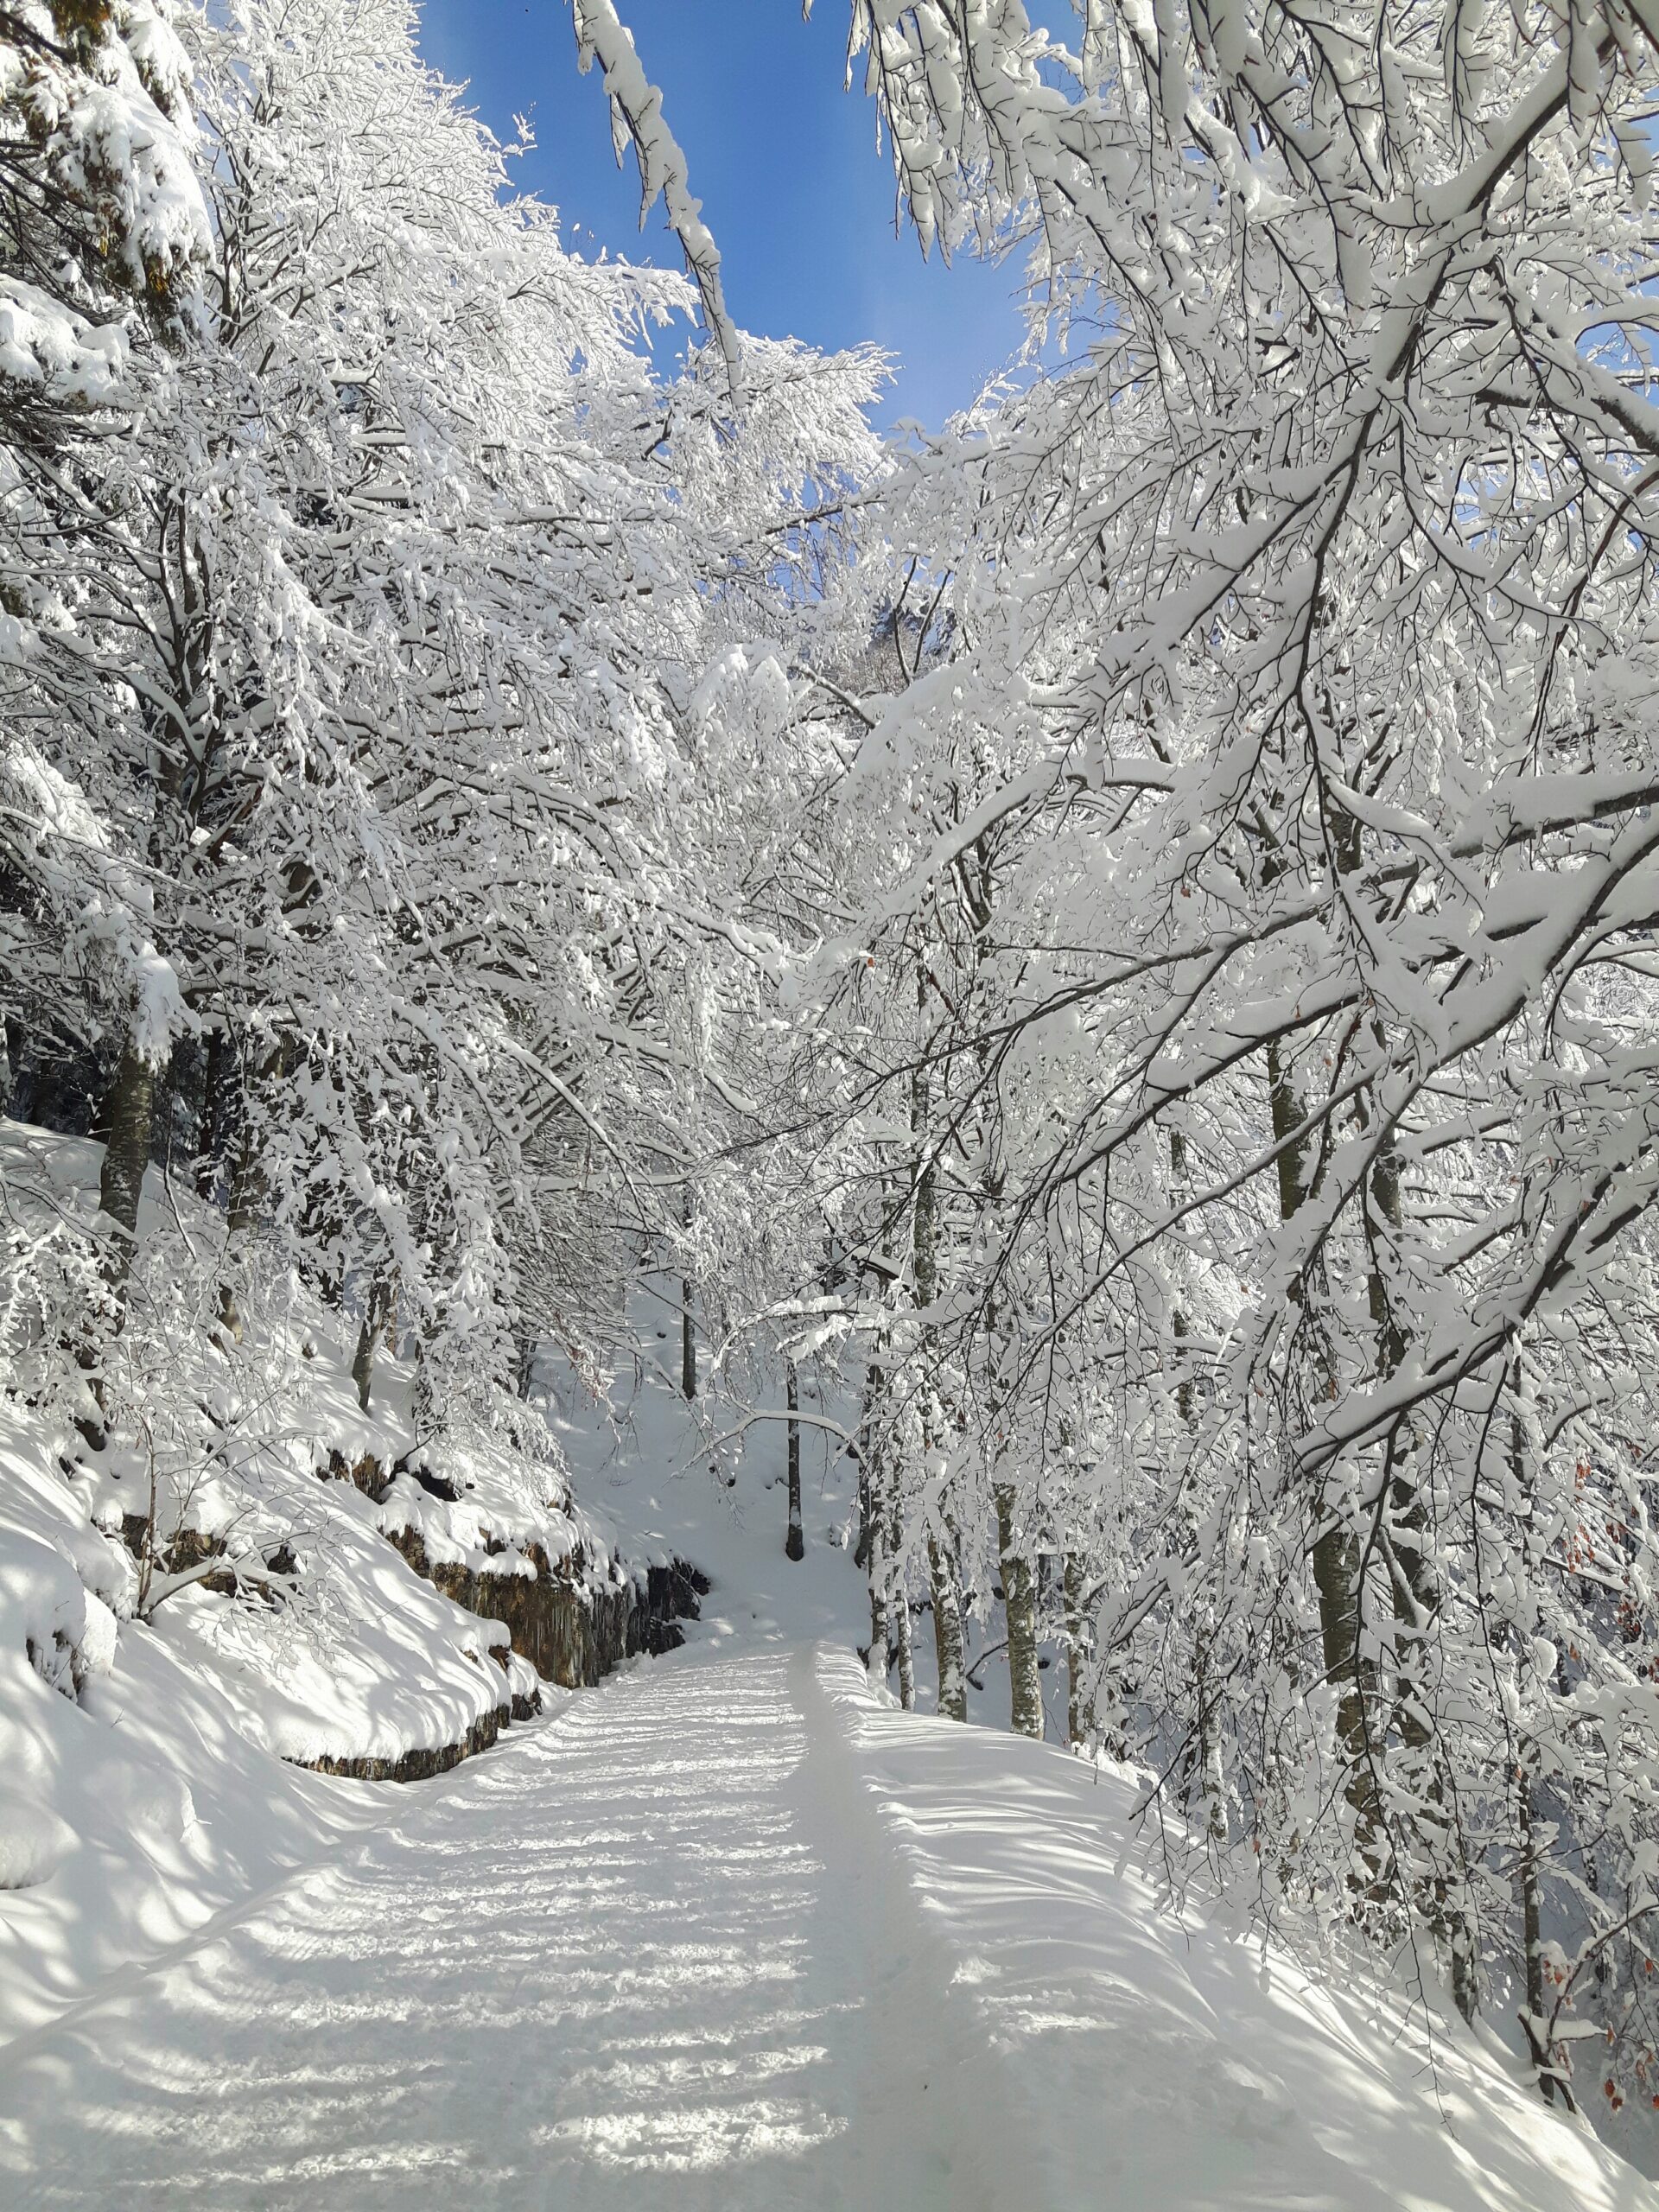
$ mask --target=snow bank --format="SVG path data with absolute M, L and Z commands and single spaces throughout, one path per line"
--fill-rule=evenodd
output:
M 146 1184 L 132 1319 L 121 1345 L 126 1410 L 118 1442 L 91 1456 L 48 1381 L 63 1313 L 53 1306 L 53 1274 L 95 1205 L 100 1147 L 0 1120 L 0 2038 L 48 2016 L 117 1966 L 174 1942 L 284 1870 L 330 1854 L 342 1837 L 385 1818 L 391 1792 L 300 1771 L 295 1763 L 417 1767 L 534 1710 L 539 1688 L 533 1669 L 508 1651 L 506 1626 L 464 1610 L 410 1567 L 386 1533 L 415 1525 L 433 1558 L 531 1573 L 530 1548 L 600 1584 L 621 1573 L 608 1528 L 577 1509 L 552 1441 L 461 1435 L 441 1471 L 449 1498 L 385 1472 L 410 1446 L 408 1370 L 384 1362 L 365 1414 L 349 1372 L 355 1331 L 290 1276 L 252 1274 L 239 1287 L 244 1338 L 234 1346 L 215 1333 L 224 1218 L 152 1168 Z
M 1362 1994 L 1320 1983 L 1271 1946 L 1167 1910 L 1153 1882 L 1130 1862 L 1134 1788 L 1127 1777 L 1015 1737 L 900 1714 L 878 1704 L 851 1656 L 823 1652 L 818 1673 L 933 1933 L 953 1960 L 951 1996 L 969 2006 L 1014 2076 L 1007 2101 L 1027 2118 L 1033 2203 L 1159 2208 L 1159 2212 L 1272 2212 L 1287 2206 L 1355 2212 L 1653 2212 L 1654 2187 L 1594 2138 L 1543 2107 L 1511 2055 L 1440 2014 Z

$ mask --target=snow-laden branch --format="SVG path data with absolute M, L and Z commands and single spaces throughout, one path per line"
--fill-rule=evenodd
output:
M 641 183 L 641 226 L 659 194 L 697 289 L 707 327 L 721 349 L 733 403 L 741 404 L 743 388 L 742 342 L 724 301 L 720 251 L 702 217 L 702 203 L 692 194 L 687 161 L 665 118 L 660 90 L 650 82 L 639 59 L 631 33 L 620 19 L 612 0 L 572 0 L 580 67 L 585 72 L 598 60 L 613 112 L 613 137 L 619 164 L 630 138 L 635 151 Z

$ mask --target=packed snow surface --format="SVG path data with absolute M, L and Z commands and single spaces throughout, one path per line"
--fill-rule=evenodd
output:
M 12 2207 L 412 2208 L 421 2206 L 620 2208 L 650 2201 L 680 2208 L 1020 2207 L 1020 2212 L 1208 2212 L 1221 2206 L 1338 2212 L 1640 2212 L 1656 2198 L 1633 2171 L 1530 2101 L 1483 2047 L 1447 2033 L 1435 2091 L 1420 2048 L 1252 1947 L 1173 1922 L 1135 1874 L 1116 1872 L 1127 1788 L 1042 1746 L 884 1709 L 847 1650 L 718 1619 L 686 1650 L 562 1700 L 551 1717 L 439 1783 L 409 1789 L 397 1821 L 10 2047 L 0 2090 L 0 2192 Z

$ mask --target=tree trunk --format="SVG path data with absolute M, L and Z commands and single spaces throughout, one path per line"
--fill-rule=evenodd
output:
M 1388 1439 L 1383 1473 L 1389 1483 L 1389 1523 L 1385 1546 L 1391 1571 L 1399 1694 L 1395 1704 L 1406 1789 L 1413 1789 L 1412 1764 L 1421 1771 L 1414 1786 L 1429 1811 L 1417 1826 L 1439 1866 L 1418 1886 L 1420 1909 L 1449 1958 L 1452 1993 L 1463 2018 L 1472 2022 L 1478 2003 L 1471 1928 L 1465 1898 L 1468 1876 L 1443 1754 L 1424 1700 L 1429 1688 L 1420 1662 L 1443 1600 L 1423 1491 L 1405 1472 L 1413 1440 L 1409 1423 L 1402 1423 Z M 1376 1331 L 1378 1373 L 1385 1378 L 1397 1371 L 1407 1351 L 1408 1333 L 1391 1295 L 1379 1248 L 1383 1234 L 1397 1236 L 1402 1225 L 1400 1160 L 1393 1144 L 1383 1144 L 1369 1181 L 1373 1216 L 1367 1219 L 1369 1309 Z
M 1038 1656 L 1035 1578 L 1031 1560 L 1017 1548 L 1014 1521 L 1015 1499 L 1012 1486 L 999 1484 L 994 1490 L 1001 1573 L 1007 1636 L 1013 1731 L 1040 1740 L 1045 1730 Z
M 966 1681 L 961 1611 L 951 1560 L 936 1536 L 929 1536 L 928 1551 L 938 1681 L 939 1715 L 965 1721 L 967 1715 Z M 937 1294 L 937 1177 L 933 1162 L 920 1160 L 929 1109 L 929 1090 L 925 1072 L 918 1068 L 912 1077 L 912 1125 L 918 1152 L 912 1213 L 912 1294 L 918 1309 L 930 1309 Z M 925 1323 L 920 1330 L 921 1371 L 918 1379 L 922 1408 L 922 1447 L 925 1462 L 935 1441 L 936 1414 L 930 1378 L 931 1325 Z
M 370 1407 L 372 1378 L 376 1351 L 391 1311 L 391 1287 L 378 1274 L 371 1283 L 351 1369 L 361 1410 L 366 1413 Z
M 218 1193 L 221 1173 L 231 1150 L 237 1103 L 236 1056 L 234 1043 L 227 1028 L 217 1026 L 210 1033 L 206 1049 L 206 1066 L 195 1172 L 198 1195 L 211 1203 Z
M 693 1284 L 689 1274 L 682 1276 L 681 1386 L 683 1395 L 687 1402 L 695 1402 L 697 1393 L 697 1366 L 696 1338 L 692 1308 Z M 682 1225 L 689 1233 L 691 1224 L 691 1199 L 688 1188 L 682 1195 Z
M 101 1261 L 103 1278 L 113 1298 L 116 1332 L 124 1325 L 130 1279 L 137 1249 L 137 1220 L 152 1133 L 156 1083 L 155 1068 L 128 1043 L 124 1048 L 103 1100 L 99 1118 L 105 1147 L 100 1174 L 99 1206 L 113 1231 L 105 1244 Z M 83 1342 L 78 1357 L 99 1412 L 97 1417 L 79 1422 L 82 1437 L 92 1450 L 101 1451 L 106 1440 L 105 1423 L 106 1404 L 101 1344 L 90 1334 Z
M 898 1670 L 899 1702 L 905 1712 L 915 1710 L 914 1660 L 906 1573 L 897 1541 L 891 1545 L 889 1614 L 890 1631 Z
M 798 1420 L 798 1382 L 796 1364 L 791 1359 L 785 1362 L 786 1384 L 786 1403 L 788 1410 L 786 1456 L 788 1494 L 788 1527 L 785 1545 L 785 1556 L 794 1562 L 803 1559 L 804 1550 L 802 1508 L 800 1425 Z
M 137 1247 L 137 1226 L 144 1173 L 149 1160 L 156 1092 L 156 1070 L 129 1044 L 124 1047 L 105 1096 L 100 1118 L 106 1145 L 100 1178 L 100 1209 L 118 1231 L 105 1254 L 105 1275 L 122 1305 Z
M 1092 1732 L 1085 1674 L 1087 1658 L 1084 1563 L 1074 1544 L 1068 1544 L 1063 1560 L 1063 1580 L 1067 1671 L 1067 1728 L 1069 1746 L 1075 1751 L 1084 1747 Z
M 938 1681 L 938 1715 L 964 1722 L 968 1715 L 962 1617 L 952 1565 L 946 1548 L 936 1537 L 929 1537 L 928 1550 Z
M 1315 1503 L 1312 1563 L 1320 1626 L 1325 1677 L 1337 1690 L 1336 1747 L 1346 1770 L 1344 1794 L 1355 1821 L 1355 1864 L 1349 1880 L 1357 1899 L 1374 1898 L 1382 1870 L 1382 1827 L 1373 1764 L 1374 1750 L 1370 1726 L 1371 1668 L 1361 1656 L 1361 1554 L 1357 1535 L 1340 1521 L 1327 1523 L 1328 1508 L 1322 1497 Z M 1305 1142 L 1286 1145 L 1285 1141 L 1304 1118 L 1301 1106 L 1275 1041 L 1268 1046 L 1268 1071 L 1273 1135 L 1280 1148 L 1276 1161 L 1281 1219 L 1291 1221 L 1309 1195 Z M 1297 1297 L 1305 1303 L 1307 1285 L 1298 1285 Z
M 1523 1742 L 1516 1772 L 1517 1878 L 1521 1891 L 1522 1915 L 1523 1970 L 1526 2008 L 1520 2018 L 1534 2065 L 1537 2088 L 1547 2102 L 1560 2101 L 1569 2113 L 1576 2113 L 1580 2107 L 1560 2065 L 1560 2055 L 1549 2040 L 1541 1917 L 1541 1890 L 1538 1872 L 1538 1850 L 1535 1840 L 1531 1776 L 1528 1761 L 1529 1747 Z
M 886 1690 L 890 1659 L 889 1634 L 889 1569 L 885 1516 L 878 1511 L 871 1522 L 868 1559 L 868 1580 L 871 1630 L 868 1669 L 871 1686 Z

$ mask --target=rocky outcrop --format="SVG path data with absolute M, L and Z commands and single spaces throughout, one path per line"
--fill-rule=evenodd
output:
M 602 1583 L 580 1546 L 555 1567 L 539 1544 L 515 1555 L 528 1561 L 531 1572 L 482 1569 L 429 1559 L 419 1532 L 407 1528 L 389 1535 L 412 1568 L 466 1610 L 506 1625 L 513 1649 L 530 1661 L 542 1678 L 566 1687 L 591 1687 L 627 1657 L 675 1649 L 684 1639 L 680 1620 L 696 1617 L 709 1585 L 697 1570 L 681 1560 L 651 1568 L 639 1577 L 619 1576 L 612 1563 Z
M 405 1783 L 430 1778 L 446 1772 L 475 1752 L 495 1743 L 510 1714 L 505 1705 L 480 1716 L 459 1742 L 429 1749 L 411 1749 L 396 1758 L 338 1758 L 327 1756 L 290 1762 L 323 1774 L 368 1781 Z
M 594 1558 L 581 1542 L 555 1563 L 540 1543 L 513 1550 L 499 1539 L 486 1542 L 482 1566 L 431 1559 L 419 1529 L 406 1526 L 385 1532 L 411 1568 L 464 1610 L 506 1626 L 512 1649 L 527 1660 L 542 1679 L 567 1688 L 592 1687 L 627 1657 L 670 1651 L 683 1642 L 683 1619 L 696 1618 L 709 1584 L 697 1569 L 679 1560 L 629 1573 L 615 1558 Z M 541 1711 L 540 1692 L 504 1691 L 503 1702 L 478 1719 L 458 1742 L 389 1758 L 326 1757 L 297 1762 L 320 1772 L 363 1780 L 406 1782 L 436 1777 L 495 1742 L 503 1728 Z M 391 1496 L 394 1478 L 371 1455 L 353 1462 L 332 1452 L 321 1478 L 349 1481 L 378 1503 Z M 505 1654 L 491 1654 L 505 1669 Z

